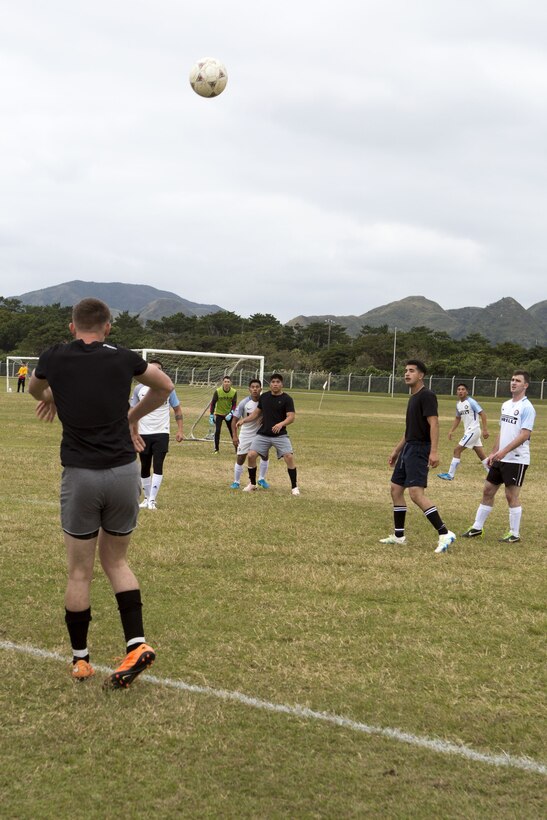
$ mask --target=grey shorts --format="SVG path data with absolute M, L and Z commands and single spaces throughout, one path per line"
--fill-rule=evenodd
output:
M 94 537 L 101 528 L 113 535 L 127 535 L 136 527 L 138 514 L 140 493 L 140 470 L 136 460 L 129 464 L 105 470 L 88 469 L 73 467 L 64 467 L 61 482 L 61 524 L 63 531 L 74 537 L 84 539 Z
M 275 448 L 278 459 L 282 458 L 283 456 L 294 452 L 292 446 L 289 436 L 285 434 L 279 436 L 275 436 L 256 435 L 252 440 L 250 449 L 256 451 L 263 459 L 267 459 L 269 451 L 271 447 Z

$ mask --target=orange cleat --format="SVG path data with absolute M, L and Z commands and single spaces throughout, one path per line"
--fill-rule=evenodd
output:
M 108 689 L 111 688 L 116 689 L 129 687 L 136 677 L 150 666 L 154 661 L 156 656 L 154 651 L 148 644 L 144 643 L 139 645 L 133 650 L 128 653 L 120 665 L 104 682 L 104 688 Z
M 80 682 L 89 679 L 95 675 L 95 671 L 89 662 L 88 662 L 83 659 L 79 659 L 72 666 L 70 672 L 72 679 Z

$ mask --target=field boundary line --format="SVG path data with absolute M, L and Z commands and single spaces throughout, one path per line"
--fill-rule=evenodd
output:
M 493 766 L 515 768 L 538 774 L 547 775 L 547 766 L 529 757 L 517 757 L 507 754 L 497 754 L 480 752 L 468 746 L 458 744 L 438 738 L 416 735 L 396 728 L 373 726 L 342 716 L 330 713 L 316 711 L 300 705 L 288 705 L 271 702 L 239 692 L 192 684 L 179 680 L 158 677 L 144 673 L 139 678 L 149 683 L 195 694 L 204 695 L 266 711 L 309 720 L 319 721 L 373 736 L 381 737 L 441 754 L 460 756 L 469 760 Z M 17 644 L 10 641 L 0 641 L 0 649 L 17 652 L 69 664 L 69 658 L 58 653 L 24 644 Z M 95 665 L 96 670 L 108 674 L 113 671 L 110 667 Z

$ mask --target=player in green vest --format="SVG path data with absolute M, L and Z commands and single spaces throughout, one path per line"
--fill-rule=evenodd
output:
M 215 389 L 210 406 L 210 420 L 211 424 L 215 424 L 214 449 L 215 454 L 219 452 L 220 437 L 223 421 L 225 422 L 232 440 L 231 422 L 232 416 L 232 412 L 235 408 L 237 404 L 237 391 L 232 386 L 230 377 L 224 376 L 221 386 Z

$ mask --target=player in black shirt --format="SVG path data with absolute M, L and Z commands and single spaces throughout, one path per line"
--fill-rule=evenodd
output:
M 42 353 L 29 385 L 29 391 L 38 402 L 36 413 L 41 420 L 52 421 L 57 413 L 62 424 L 61 459 L 63 470 L 61 489 L 61 520 L 67 553 L 68 577 L 65 599 L 65 618 L 73 652 L 72 678 L 82 681 L 95 675 L 88 658 L 87 635 L 91 618 L 90 589 L 97 545 L 101 563 L 116 596 L 127 646 L 127 654 L 123 662 L 104 683 L 112 688 L 127 687 L 155 658 L 154 650 L 145 642 L 139 584 L 126 560 L 132 530 L 136 525 L 140 487 L 136 452 L 145 449 L 136 427 L 138 420 L 164 403 L 173 388 L 170 378 L 156 367 L 151 367 L 133 351 L 106 342 L 111 327 L 110 308 L 99 300 L 88 298 L 75 305 L 70 328 L 75 340 L 68 344 L 57 344 Z M 145 398 L 128 413 L 130 389 L 133 377 L 150 388 Z
M 295 496 L 301 495 L 297 483 L 297 472 L 292 445 L 286 429 L 288 425 L 293 423 L 295 419 L 295 409 L 292 397 L 283 391 L 283 377 L 278 373 L 273 373 L 270 379 L 270 390 L 259 396 L 257 408 L 248 416 L 239 420 L 237 424 L 238 427 L 262 417 L 262 422 L 251 444 L 251 448 L 248 454 L 248 470 L 250 482 L 243 490 L 249 492 L 257 489 L 256 480 L 256 464 L 258 454 L 263 459 L 267 459 L 270 448 L 275 447 L 278 458 L 283 458 L 286 463 L 291 484 L 291 493 Z
M 411 395 L 407 406 L 405 434 L 389 456 L 388 462 L 394 469 L 391 481 L 391 491 L 395 529 L 394 534 L 380 540 L 384 544 L 402 544 L 406 543 L 405 532 L 405 519 L 407 510 L 404 493 L 407 487 L 412 501 L 422 510 L 439 535 L 436 553 L 445 552 L 456 537 L 444 524 L 437 509 L 425 495 L 429 467 L 437 467 L 439 462 L 438 450 L 439 430 L 437 396 L 423 385 L 427 367 L 420 360 L 409 360 L 405 367 L 405 383 L 410 387 Z

